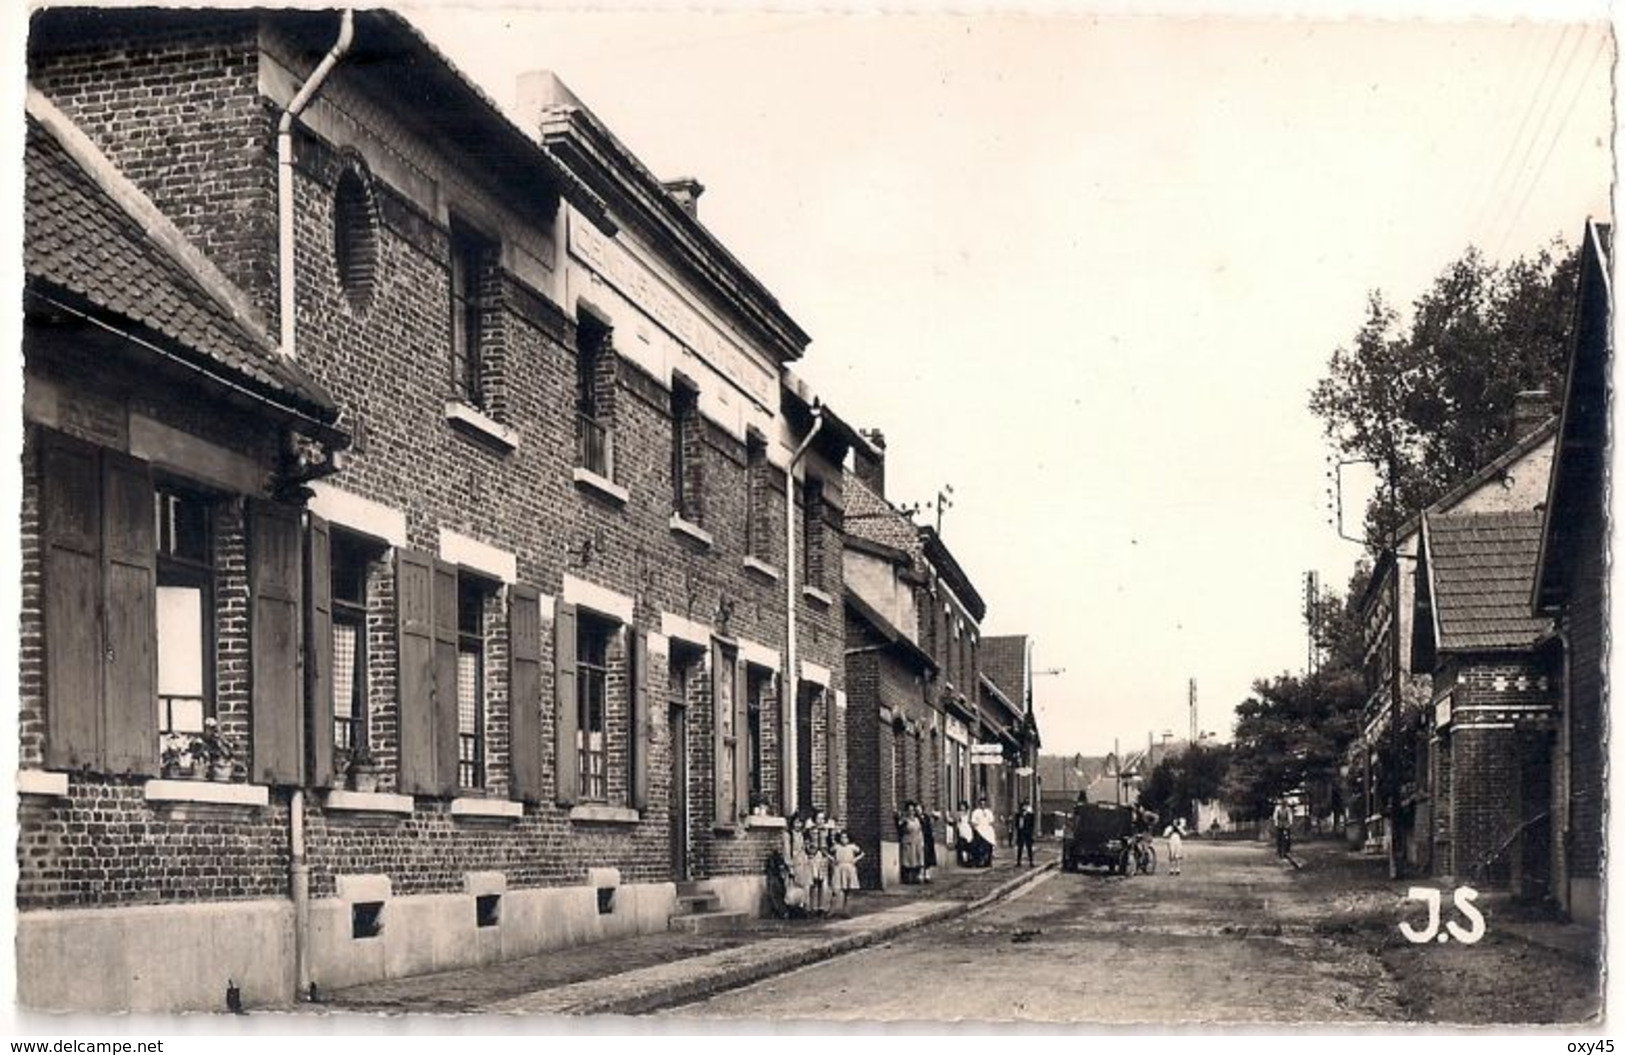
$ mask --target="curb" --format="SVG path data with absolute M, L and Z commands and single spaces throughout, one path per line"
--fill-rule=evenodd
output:
M 839 937 L 771 959 L 701 975 L 648 992 L 586 1001 L 570 1008 L 564 1015 L 643 1015 L 707 999 L 715 995 L 882 942 L 914 930 L 971 914 L 1016 894 L 1056 869 L 1058 863 L 1053 861 L 1004 882 L 974 901 L 946 903 L 941 910 L 866 932 Z

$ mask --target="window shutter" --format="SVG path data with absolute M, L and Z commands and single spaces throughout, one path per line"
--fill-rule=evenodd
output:
M 743 659 L 736 656 L 734 665 L 733 722 L 734 736 L 733 769 L 735 793 L 733 807 L 736 820 L 740 811 L 749 809 L 749 782 L 748 688 L 747 665 Z
M 83 769 L 97 765 L 103 662 L 101 588 L 101 482 L 96 452 L 87 445 L 50 438 L 41 452 L 41 523 L 43 547 L 43 603 L 46 686 L 46 764 L 54 768 Z
M 632 806 L 639 810 L 647 809 L 648 803 L 650 736 L 649 705 L 649 656 L 647 632 L 631 629 L 633 670 L 632 674 L 630 752 Z
M 402 793 L 417 795 L 436 795 L 434 764 L 434 691 L 433 560 L 426 553 L 402 548 L 397 550 L 396 583 L 398 618 L 399 764 L 398 787 Z
M 510 679 L 509 755 L 510 759 L 510 793 L 513 798 L 532 803 L 541 802 L 541 620 L 539 594 L 535 588 L 517 583 L 510 590 L 509 629 Z
M 306 762 L 309 783 L 317 788 L 333 785 L 334 725 L 333 705 L 334 699 L 332 642 L 331 535 L 328 521 L 309 513 L 305 542 L 306 732 L 308 751 Z
M 102 728 L 106 768 L 110 773 L 151 774 L 157 773 L 156 618 L 156 554 L 155 493 L 146 463 L 107 450 L 103 454 L 102 508 L 104 528 L 105 621 Z
M 459 723 L 458 718 L 458 580 L 456 566 L 435 559 L 433 592 L 434 630 L 433 747 L 433 783 L 441 796 L 452 797 L 459 789 L 458 770 Z
M 579 723 L 576 662 L 577 652 L 577 611 L 573 605 L 559 601 L 555 608 L 554 631 L 555 743 L 555 797 L 558 805 L 571 806 L 578 796 L 579 781 L 577 743 Z
M 826 716 L 826 792 L 825 801 L 830 817 L 844 818 L 838 776 L 839 745 L 838 726 L 840 717 L 835 691 L 827 686 L 823 691 Z
M 252 685 L 252 779 L 267 784 L 296 785 L 302 782 L 303 710 L 300 699 L 299 625 L 301 562 L 301 528 L 298 510 L 268 502 L 255 501 L 250 504 L 251 671 Z
M 713 726 L 713 818 L 715 827 L 730 827 L 735 823 L 726 787 L 730 776 L 725 728 L 724 694 L 723 687 L 725 680 L 733 676 L 724 667 L 725 654 L 720 645 L 713 643 L 711 653 L 711 706 Z

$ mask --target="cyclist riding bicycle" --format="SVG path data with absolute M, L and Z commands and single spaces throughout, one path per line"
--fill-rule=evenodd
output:
M 1276 806 L 1273 817 L 1273 823 L 1275 830 L 1277 854 L 1281 857 L 1289 857 L 1291 844 L 1291 828 L 1293 816 L 1291 809 L 1283 798 Z

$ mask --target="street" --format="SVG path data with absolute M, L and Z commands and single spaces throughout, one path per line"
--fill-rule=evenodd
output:
M 1388 883 L 1352 882 L 1338 871 L 1347 855 L 1328 846 L 1305 849 L 1309 865 L 1297 873 L 1257 842 L 1192 842 L 1183 874 L 1122 879 L 1097 873 L 1048 875 L 1025 894 L 971 916 L 664 1013 L 674 1017 L 929 1021 L 957 1019 L 1112 1023 L 1354 1023 L 1376 1021 L 1570 1021 L 1588 1016 L 1596 1008 L 1595 969 L 1495 932 L 1474 947 L 1408 947 L 1394 932 L 1400 904 Z M 1532 967 L 1548 982 L 1541 992 L 1514 996 L 1492 981 L 1509 969 L 1528 977 Z

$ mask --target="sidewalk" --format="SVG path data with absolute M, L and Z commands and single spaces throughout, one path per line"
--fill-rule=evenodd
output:
M 1040 845 L 1038 867 L 1016 867 L 1009 851 L 1001 847 L 1000 858 L 990 870 L 939 868 L 932 884 L 853 894 L 848 916 L 800 920 L 759 919 L 734 932 L 706 935 L 664 932 L 549 951 L 541 955 L 481 967 L 367 984 L 323 995 L 321 1003 L 301 1008 L 375 1012 L 450 1013 L 485 1012 L 563 1015 L 645 1013 L 685 1003 L 888 939 L 912 929 L 959 916 L 1007 896 L 1055 867 L 1059 844 Z

